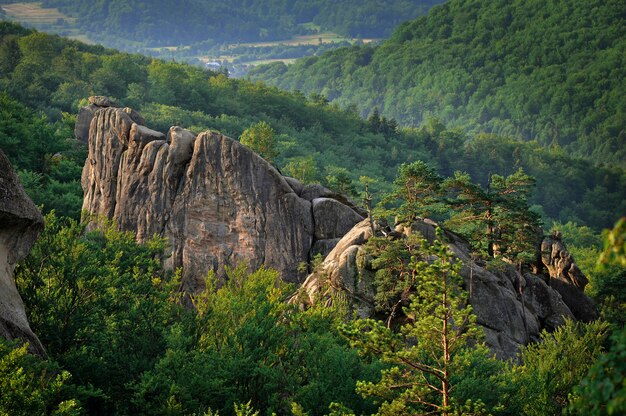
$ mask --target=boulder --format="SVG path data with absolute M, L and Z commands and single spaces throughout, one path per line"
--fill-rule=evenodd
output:
M 28 254 L 44 224 L 42 215 L 34 204 L 25 193 L 13 168 L 4 154 L 0 149 L 0 335 L 6 339 L 21 339 L 29 342 L 29 347 L 32 352 L 45 357 L 45 351 L 40 341 L 30 328 L 22 300 L 17 290 L 13 275 L 15 265 Z
M 119 106 L 112 98 L 105 96 L 90 96 L 88 99 L 89 103 L 94 106 L 103 108 L 112 107 L 119 107 Z
M 312 200 L 312 204 L 315 238 L 319 240 L 326 239 L 333 239 L 341 237 L 351 230 L 355 224 L 363 220 L 363 217 L 346 205 L 332 198 L 317 198 Z

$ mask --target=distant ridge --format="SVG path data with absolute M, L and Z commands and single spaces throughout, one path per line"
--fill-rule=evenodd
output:
M 559 146 L 576 155 L 592 158 L 596 163 L 626 163 L 626 3 L 619 0 L 569 0 L 554 2 L 535 0 L 516 2 L 500 0 L 452 0 L 431 10 L 429 14 L 400 26 L 388 41 L 377 47 L 356 47 L 332 51 L 317 57 L 305 58 L 288 67 L 280 63 L 258 68 L 251 72 L 251 77 L 288 89 L 297 89 L 307 93 L 321 93 L 343 106 L 355 103 L 363 115 L 368 116 L 374 108 L 406 125 L 420 125 L 431 117 L 436 117 L 448 125 L 474 132 L 487 131 L 523 140 L 536 140 L 546 146 Z

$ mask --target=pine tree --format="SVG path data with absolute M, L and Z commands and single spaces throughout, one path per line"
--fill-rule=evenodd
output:
M 382 401 L 378 415 L 406 415 L 418 412 L 430 413 L 451 414 L 454 408 L 451 398 L 452 380 L 455 374 L 454 357 L 468 348 L 468 341 L 477 337 L 479 330 L 466 294 L 461 287 L 462 279 L 459 275 L 460 263 L 454 259 L 446 243 L 442 241 L 442 231 L 437 229 L 438 239 L 431 246 L 423 239 L 420 255 L 411 256 L 411 265 L 417 276 L 417 292 L 404 312 L 408 320 L 397 332 L 372 319 L 358 320 L 342 328 L 342 332 L 349 340 L 352 346 L 357 348 L 363 353 L 370 353 L 393 366 L 383 371 L 379 382 L 358 382 L 357 391 L 365 397 L 376 397 Z

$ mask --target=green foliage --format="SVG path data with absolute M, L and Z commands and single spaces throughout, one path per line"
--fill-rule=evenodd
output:
M 425 163 L 419 160 L 409 164 L 401 164 L 398 175 L 394 182 L 393 191 L 381 201 L 384 204 L 394 203 L 395 204 L 400 203 L 399 207 L 390 210 L 389 214 L 395 216 L 398 222 L 403 221 L 411 222 L 418 217 L 431 217 L 436 211 L 436 207 L 440 200 L 440 187 L 443 179 L 430 167 Z
M 403 306 L 408 306 L 411 296 L 415 291 L 419 275 L 414 265 L 415 258 L 420 255 L 424 245 L 423 239 L 417 234 L 413 234 L 404 239 L 392 239 L 376 237 L 370 238 L 364 248 L 373 256 L 372 266 L 376 271 L 374 283 L 376 311 L 384 313 L 387 317 L 387 326 L 390 327 L 393 321 L 398 318 Z
M 520 168 L 537 179 L 539 187 L 528 203 L 540 206 L 544 217 L 564 222 L 572 221 L 598 229 L 614 225 L 616 213 L 626 211 L 626 183 L 624 171 L 610 167 L 595 167 L 587 161 L 574 159 L 557 146 L 547 150 L 535 142 L 522 143 L 511 139 L 490 135 L 467 136 L 457 130 L 446 129 L 445 125 L 434 119 L 418 129 L 399 129 L 394 132 L 373 130 L 370 123 L 359 118 L 353 106 L 344 111 L 318 94 L 307 99 L 302 93 L 290 93 L 246 80 L 230 79 L 226 76 L 175 62 L 166 62 L 135 55 L 125 54 L 56 37 L 36 33 L 6 22 L 0 22 L 0 44 L 5 45 L 12 60 L 0 73 L 0 88 L 14 103 L 2 104 L 9 112 L 2 119 L 7 130 L 2 148 L 11 153 L 10 158 L 28 181 L 28 191 L 38 204 L 78 219 L 81 194 L 78 173 L 85 160 L 85 150 L 72 141 L 66 141 L 72 134 L 71 117 L 64 116 L 63 112 L 74 113 L 81 100 L 92 94 L 115 96 L 122 105 L 129 105 L 142 113 L 148 126 L 164 132 L 172 125 L 182 125 L 197 132 L 213 128 L 231 137 L 240 137 L 246 128 L 265 121 L 276 134 L 279 154 L 274 162 L 280 169 L 307 182 L 321 180 L 338 189 L 350 190 L 349 181 L 356 182 L 361 175 L 377 180 L 368 189 L 375 199 L 388 191 L 398 166 L 422 159 L 442 177 L 453 176 L 456 170 L 467 172 L 472 180 L 484 188 L 491 174 L 508 177 Z M 63 161 L 58 175 L 55 171 L 58 151 L 63 159 L 75 162 L 75 168 L 68 170 Z M 35 120 L 42 111 L 49 117 L 44 122 Z M 67 175 L 70 171 L 77 175 L 70 182 Z M 372 57 L 363 56 L 358 59 L 366 61 Z M 353 65 L 349 56 L 345 66 Z M 35 129 L 43 125 L 44 134 Z
M 419 255 L 411 256 L 410 267 L 416 271 L 417 291 L 404 311 L 408 321 L 395 332 L 373 319 L 358 320 L 342 327 L 342 333 L 349 339 L 351 344 L 365 354 L 373 354 L 392 366 L 381 373 L 381 378 L 377 383 L 362 381 L 357 384 L 357 391 L 365 397 L 376 397 L 381 404 L 377 415 L 403 415 L 418 412 L 433 412 L 450 415 L 454 410 L 451 395 L 453 388 L 451 382 L 458 369 L 455 365 L 455 357 L 468 349 L 469 344 L 480 335 L 471 307 L 467 302 L 467 295 L 461 288 L 462 280 L 458 273 L 461 264 L 454 260 L 446 243 L 441 241 L 442 235 L 438 231 L 438 239 L 431 246 L 423 241 Z
M 317 33 L 301 24 L 311 22 L 325 30 L 329 30 L 349 36 L 372 37 L 387 36 L 393 27 L 405 20 L 421 15 L 431 6 L 442 2 L 437 0 L 399 0 L 369 1 L 341 0 L 337 1 L 323 0 L 272 1 L 264 0 L 245 1 L 239 0 L 219 3 L 193 0 L 183 0 L 175 4 L 164 1 L 137 1 L 131 2 L 101 1 L 96 5 L 86 0 L 46 0 L 43 5 L 57 8 L 78 18 L 78 25 L 89 33 L 91 37 L 102 41 L 122 43 L 129 40 L 149 45 L 179 45 L 197 42 L 214 43 L 237 40 L 243 42 L 278 39 L 284 39 L 296 34 Z M 166 33 L 161 29 L 166 26 L 173 27 Z
M 330 189 L 338 193 L 351 197 L 357 196 L 357 190 L 349 171 L 343 167 L 329 165 L 325 167 L 326 176 L 325 176 L 324 184 Z
M 611 336 L 611 348 L 597 359 L 591 367 L 588 373 L 579 385 L 575 388 L 574 393 L 570 397 L 571 404 L 569 409 L 572 414 L 595 416 L 606 415 L 618 415 L 626 413 L 626 328 L 621 328 Z
M 298 157 L 287 163 L 284 169 L 286 175 L 294 178 L 305 184 L 308 184 L 316 181 L 318 176 L 318 171 L 315 160 L 312 155 L 305 157 Z
M 522 364 L 511 368 L 510 376 L 514 384 L 518 386 L 517 395 L 513 398 L 517 401 L 516 406 L 520 406 L 523 415 L 553 415 L 560 414 L 568 405 L 568 397 L 574 387 L 579 384 L 602 351 L 602 347 L 608 327 L 606 323 L 598 321 L 587 324 L 569 321 L 564 325 L 558 328 L 552 333 L 543 332 L 539 343 L 531 344 L 524 349 L 521 355 Z
M 37 205 L 44 205 L 45 211 L 56 210 L 63 215 L 78 218 L 82 204 L 82 190 L 80 186 L 80 176 L 85 155 L 84 149 L 75 140 L 70 139 L 75 118 L 67 114 L 53 125 L 48 122 L 47 117 L 38 115 L 4 93 L 0 92 L 0 147 L 12 162 L 19 175 L 25 189 Z
M 342 345 L 332 327 L 332 316 L 326 311 L 313 310 L 301 312 L 284 301 L 292 292 L 292 288 L 280 280 L 275 271 L 262 269 L 250 274 L 243 265 L 228 272 L 228 279 L 216 290 L 219 282 L 213 274 L 209 275 L 205 291 L 193 297 L 196 313 L 186 327 L 179 325 L 174 326 L 167 338 L 167 352 L 152 371 L 144 373 L 136 387 L 134 401 L 138 407 L 151 414 L 186 414 L 203 411 L 209 407 L 223 414 L 230 414 L 234 404 L 249 401 L 252 408 L 287 413 L 293 401 L 312 414 L 318 414 L 334 400 L 355 403 L 354 384 L 356 379 L 368 375 L 367 366 L 360 362 L 356 353 Z
M 260 155 L 269 162 L 272 163 L 278 155 L 276 133 L 267 122 L 262 121 L 251 126 L 243 132 L 239 139 L 240 142 L 252 150 Z
M 113 224 L 101 223 L 99 231 L 86 232 L 84 227 L 72 220 L 59 219 L 52 213 L 46 216 L 46 228 L 30 255 L 16 270 L 16 282 L 28 309 L 29 321 L 53 358 L 64 371 L 62 381 L 71 373 L 76 384 L 65 395 L 81 402 L 88 414 L 127 414 L 131 413 L 181 415 L 213 412 L 232 414 L 235 404 L 245 414 L 245 403 L 264 412 L 287 412 L 294 401 L 312 415 L 319 415 L 333 402 L 344 403 L 361 412 L 370 410 L 369 404 L 358 399 L 353 387 L 358 379 L 372 379 L 380 365 L 361 360 L 356 351 L 349 348 L 334 328 L 343 316 L 333 309 L 318 308 L 302 311 L 286 302 L 294 288 L 280 280 L 276 271 L 262 269 L 250 274 L 244 264 L 229 271 L 227 281 L 220 281 L 211 273 L 205 291 L 192 297 L 195 309 L 191 311 L 181 307 L 178 275 L 170 276 L 161 270 L 159 259 L 165 244 L 156 238 L 138 246 L 131 234 L 119 232 Z M 57 395 L 45 403 L 59 404 Z M 5 405 L 10 409 L 14 401 Z
M 622 217 L 615 225 L 614 229 L 608 230 L 604 233 L 604 249 L 599 259 L 601 263 L 609 264 L 611 263 L 619 265 L 626 268 L 626 217 Z
M 433 217 L 445 222 L 447 227 L 466 237 L 477 253 L 492 257 L 501 256 L 516 263 L 533 260 L 538 241 L 539 222 L 538 215 L 530 210 L 527 203 L 534 185 L 534 179 L 524 173 L 521 169 L 506 178 L 498 175 L 491 175 L 486 191 L 472 182 L 468 174 L 456 172 L 454 177 L 444 179 L 423 162 L 418 161 L 408 165 L 402 164 L 392 192 L 382 199 L 381 204 L 397 204 L 389 210 L 381 210 L 382 215 L 394 215 L 396 222 L 412 222 L 419 217 Z
M 72 220 L 64 221 L 51 214 L 46 215 L 46 228 L 27 259 L 16 268 L 16 283 L 24 301 L 28 306 L 29 321 L 50 354 L 83 385 L 92 386 L 99 391 L 86 392 L 87 397 L 80 398 L 90 413 L 99 414 L 128 411 L 126 398 L 129 393 L 129 384 L 152 366 L 164 350 L 163 333 L 176 314 L 177 306 L 170 300 L 178 283 L 162 273 L 157 256 L 163 251 L 163 241 L 153 239 L 145 246 L 138 245 L 131 234 L 117 231 L 114 225 L 104 223 L 102 231 L 95 231 L 84 234 L 85 228 Z
M 575 225 L 577 224 L 570 222 L 566 224 L 553 223 L 553 230 L 561 233 L 569 251 L 575 259 L 576 263 L 589 279 L 589 283 L 585 288 L 585 293 L 589 296 L 600 306 L 603 318 L 615 328 L 622 328 L 626 322 L 626 267 L 620 264 L 617 256 L 613 258 L 609 256 L 602 257 L 602 236 L 588 227 Z M 609 233 L 614 232 L 613 242 L 619 241 L 619 226 L 611 230 L 604 230 L 605 253 L 615 253 L 619 252 L 619 245 L 613 245 L 606 238 Z
M 75 399 L 68 399 L 66 390 L 71 376 L 66 370 L 62 371 L 51 362 L 44 361 L 28 353 L 26 345 L 19 346 L 14 342 L 9 342 L 0 337 L 0 392 L 0 416 L 10 416 L 52 415 L 59 416 L 76 416 L 82 413 L 80 403 Z
M 428 15 L 400 25 L 389 39 L 378 46 L 357 46 L 329 51 L 320 56 L 304 58 L 289 66 L 280 63 L 256 68 L 249 73 L 253 79 L 263 80 L 287 89 L 298 89 L 306 94 L 319 93 L 344 106 L 356 103 L 364 117 L 378 107 L 381 114 L 397 119 L 401 124 L 418 126 L 434 115 L 446 123 L 475 133 L 485 131 L 521 140 L 537 140 L 542 146 L 560 148 L 592 159 L 597 163 L 626 164 L 625 119 L 623 98 L 626 93 L 623 81 L 626 76 L 623 52 L 626 40 L 625 4 L 619 0 L 570 0 L 553 3 L 537 0 L 514 2 L 502 0 L 452 0 L 431 9 Z

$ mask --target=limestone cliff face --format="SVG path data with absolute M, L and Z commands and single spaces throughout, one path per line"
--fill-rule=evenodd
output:
M 44 349 L 38 338 L 32 331 L 28 323 L 23 303 L 18 293 L 13 276 L 15 265 L 28 254 L 39 233 L 43 228 L 43 219 L 38 209 L 25 193 L 14 170 L 4 154 L 0 149 L 0 336 L 9 339 L 22 339 L 29 342 L 31 351 L 40 355 L 45 356 Z
M 133 121 L 132 110 L 112 107 L 96 109 L 90 123 L 88 142 L 89 154 L 83 171 L 82 182 L 85 197 L 83 207 L 88 213 L 115 219 L 121 229 L 136 232 L 139 242 L 156 235 L 167 238 L 171 251 L 165 263 L 173 268 L 182 267 L 185 289 L 193 291 L 202 286 L 202 279 L 210 269 L 222 276 L 226 267 L 246 260 L 252 269 L 264 265 L 277 269 L 286 281 L 299 282 L 305 277 L 298 269 L 299 263 L 308 261 L 314 249 L 326 253 L 333 247 L 337 240 L 363 218 L 349 202 L 320 186 L 304 186 L 294 179 L 284 177 L 266 161 L 237 141 L 213 132 L 205 132 L 198 135 L 179 127 L 172 127 L 166 136 Z
M 511 266 L 496 271 L 470 258 L 471 250 L 461 238 L 452 233 L 446 232 L 450 248 L 463 265 L 460 273 L 470 294 L 470 300 L 479 323 L 484 329 L 487 345 L 501 358 L 513 358 L 520 346 L 538 339 L 541 329 L 551 330 L 564 323 L 567 318 L 573 319 L 582 302 L 590 308 L 587 312 L 594 313 L 593 306 L 581 289 L 559 283 L 560 287 L 566 287 L 569 293 L 576 293 L 576 298 L 572 300 L 563 296 L 552 285 L 563 280 L 524 271 L 521 280 L 517 271 Z M 347 297 L 349 304 L 362 318 L 375 315 L 374 296 L 374 277 L 376 270 L 372 267 L 371 256 L 364 245 L 372 235 L 369 221 L 365 220 L 358 224 L 340 240 L 318 269 L 307 277 L 296 300 L 306 305 L 318 301 L 332 302 L 333 294 L 340 293 Z M 422 220 L 414 223 L 411 227 L 401 226 L 394 231 L 394 238 L 402 238 L 408 234 L 418 232 L 431 242 L 435 238 L 436 224 L 429 220 Z M 558 253 L 566 253 L 565 248 L 560 241 Z M 550 271 L 550 276 L 557 273 Z

